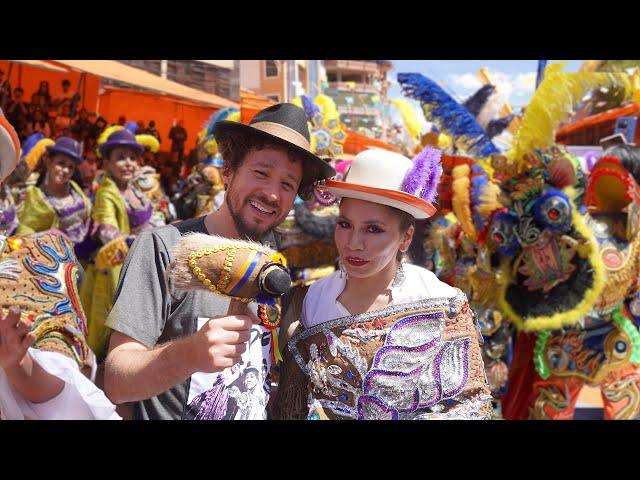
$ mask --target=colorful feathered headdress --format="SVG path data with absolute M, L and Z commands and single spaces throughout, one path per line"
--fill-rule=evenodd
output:
M 55 141 L 49 138 L 45 138 L 42 133 L 35 133 L 28 137 L 23 144 L 22 157 L 29 169 L 32 173 L 36 169 L 41 158 L 46 151 L 46 147 L 55 145 Z
M 546 68 L 544 78 L 525 110 L 521 125 L 513 139 L 511 150 L 506 154 L 510 162 L 518 162 L 519 168 L 525 168 L 525 156 L 539 149 L 545 150 L 555 142 L 555 134 L 560 122 L 566 118 L 583 97 L 587 91 L 597 86 L 603 86 L 625 88 L 625 97 L 629 98 L 632 93 L 631 81 L 627 73 L 562 73 L 562 64 L 551 64 Z
M 218 146 L 214 136 L 217 122 L 225 120 L 230 121 L 240 122 L 240 111 L 234 107 L 229 107 L 217 111 L 212 114 L 206 122 L 203 128 L 198 135 L 198 143 L 201 144 L 208 155 L 213 156 L 218 153 Z
M 420 101 L 426 118 L 436 124 L 439 128 L 452 138 L 454 143 L 457 148 L 475 157 L 483 158 L 500 153 L 483 128 L 465 106 L 461 105 L 433 81 L 417 73 L 399 73 L 398 78 L 404 95 Z

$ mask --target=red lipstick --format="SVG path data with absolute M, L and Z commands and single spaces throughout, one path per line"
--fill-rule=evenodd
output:
M 350 265 L 357 266 L 362 266 L 369 262 L 368 261 L 360 258 L 358 257 L 350 257 L 350 256 L 345 259 Z

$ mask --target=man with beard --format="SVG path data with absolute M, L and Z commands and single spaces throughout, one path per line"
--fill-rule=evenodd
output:
M 328 164 L 310 152 L 310 140 L 305 112 L 292 104 L 278 104 L 259 112 L 248 125 L 227 121 L 217 122 L 214 134 L 225 162 L 223 177 L 227 193 L 220 209 L 206 216 L 163 227 L 140 235 L 132 246 L 122 270 L 113 308 L 106 323 L 113 331 L 105 369 L 105 391 L 114 403 L 134 402 L 134 419 L 180 419 L 184 417 L 192 375 L 220 372 L 237 364 L 247 348 L 251 327 L 259 319 L 244 315 L 226 315 L 229 300 L 202 290 L 178 292 L 165 279 L 165 273 L 181 236 L 191 232 L 203 233 L 236 239 L 271 242 L 271 229 L 282 222 L 292 207 L 296 194 L 306 195 L 316 181 L 333 176 L 335 172 Z

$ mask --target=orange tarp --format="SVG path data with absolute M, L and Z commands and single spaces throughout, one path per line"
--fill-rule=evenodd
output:
M 209 117 L 216 109 L 199 105 L 195 103 L 167 96 L 160 96 L 154 93 L 107 87 L 100 96 L 100 114 L 111 123 L 116 123 L 119 116 L 124 115 L 128 121 L 143 121 L 146 128 L 151 120 L 155 120 L 157 129 L 161 137 L 160 151 L 170 151 L 171 143 L 168 133 L 176 121 L 184 120 L 184 127 L 188 133 L 187 141 L 185 145 L 185 154 L 195 147 L 198 133 L 203 127 Z
M 109 79 L 127 83 L 136 86 L 155 91 L 161 94 L 165 94 L 200 103 L 211 108 L 217 109 L 227 107 L 238 107 L 237 103 L 222 97 L 189 87 L 137 68 L 112 60 L 54 60 L 53 63 L 67 67 L 71 69 L 83 71 Z
M 380 148 L 395 152 L 397 152 L 397 149 L 390 145 L 380 140 L 373 138 L 371 138 L 358 132 L 350 130 L 346 130 L 347 136 L 343 148 L 345 153 L 355 155 L 368 148 Z
M 590 116 L 565 126 L 559 129 L 556 135 L 556 140 L 560 143 L 574 145 L 597 145 L 600 139 L 613 134 L 615 129 L 615 123 L 618 117 L 633 116 L 640 112 L 640 104 L 633 104 L 609 110 L 599 114 Z M 640 141 L 640 128 L 636 130 L 636 135 L 634 141 Z
M 39 60 L 8 60 L 11 62 L 16 63 L 20 63 L 29 65 L 49 70 L 54 71 L 65 73 L 68 71 L 66 68 L 56 66 L 52 64 L 45 61 Z
M 30 102 L 32 94 L 38 90 L 41 81 L 48 81 L 50 94 L 54 100 L 57 95 L 62 94 L 62 88 L 61 84 L 62 80 L 67 79 L 71 82 L 71 91 L 76 93 L 81 73 L 74 71 L 54 71 L 43 66 L 42 68 L 22 63 L 24 61 L 16 61 L 13 66 L 9 80 L 12 90 L 19 86 L 23 88 L 25 101 Z M 91 112 L 96 112 L 100 81 L 99 77 L 85 73 L 85 80 L 80 91 L 81 98 L 79 106 L 85 108 Z M 0 60 L 0 69 L 5 72 L 5 78 L 9 71 L 9 61 L 5 60 Z

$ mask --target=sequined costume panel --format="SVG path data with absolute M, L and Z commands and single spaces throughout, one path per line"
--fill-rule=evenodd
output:
M 153 227 L 156 225 L 149 225 L 153 214 L 153 207 L 150 201 L 144 193 L 132 184 L 124 196 L 128 218 L 132 235 L 136 236 L 143 231 Z
M 74 244 L 79 244 L 84 240 L 87 235 L 89 228 L 89 220 L 88 210 L 82 197 L 72 189 L 71 194 L 72 199 L 71 203 L 66 202 L 68 197 L 62 198 L 49 196 L 43 193 L 44 197 L 56 212 L 59 218 L 59 224 L 58 228 L 66 234 Z
M 69 356 L 77 362 L 80 368 L 93 365 L 93 355 L 86 344 L 87 325 L 77 288 L 78 262 L 73 252 L 73 246 L 64 235 L 45 232 L 24 237 L 0 238 L 4 252 L 0 261 L 0 305 L 18 305 L 21 309 L 21 315 L 31 326 L 36 338 L 33 346 L 42 350 L 59 352 Z
M 297 333 L 289 342 L 289 347 L 298 365 L 309 379 L 308 401 L 310 418 L 349 419 L 431 419 L 438 418 L 483 419 L 491 415 L 491 398 L 485 376 L 480 349 L 478 329 L 464 295 L 460 292 L 456 297 L 426 300 L 391 306 L 384 309 L 359 315 L 340 318 L 323 323 Z

